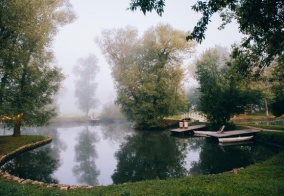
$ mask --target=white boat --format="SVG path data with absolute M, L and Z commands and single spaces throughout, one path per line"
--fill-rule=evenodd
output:
M 218 138 L 219 142 L 222 143 L 238 142 L 241 142 L 250 140 L 254 137 L 252 136 L 244 136 L 242 137 L 236 137 L 222 138 Z

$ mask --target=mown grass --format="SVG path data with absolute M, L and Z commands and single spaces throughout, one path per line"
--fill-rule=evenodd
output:
M 46 138 L 43 136 L 35 135 L 31 136 L 25 135 L 20 137 L 6 136 L 1 136 L 0 139 L 0 157 L 9 153 L 16 150 L 18 148 L 25 145 L 30 144 L 36 143 L 36 142 L 44 140 Z
M 257 124 L 241 124 L 244 126 L 248 125 L 251 126 L 261 128 L 263 129 L 276 130 L 284 131 L 284 126 L 282 125 L 271 125 Z
M 237 116 L 236 119 L 240 119 L 251 120 L 256 120 L 271 119 L 275 119 L 275 116 L 271 115 L 267 116 L 263 113 L 252 113 L 254 114 L 248 115 L 242 114 Z M 284 115 L 280 116 L 282 117 L 278 117 L 278 119 L 283 119 L 284 117 Z
M 56 188 L 46 188 L 46 185 L 19 184 L 15 182 L 6 180 L 0 177 L 0 195 L 283 195 L 284 191 L 284 152 L 281 152 L 272 158 L 266 161 L 252 165 L 244 169 L 239 170 L 238 174 L 234 174 L 230 173 L 213 175 L 200 175 L 177 179 L 144 181 L 143 182 L 120 184 L 121 185 L 100 186 L 89 189 L 79 188 L 81 189 L 63 191 Z M 271 142 L 277 138 L 281 137 L 282 139 L 276 141 L 283 145 L 284 145 L 284 133 L 264 133 L 259 134 L 263 138 L 267 138 Z M 35 141 L 31 138 L 38 136 L 27 136 L 33 142 Z M 10 149 L 15 149 L 17 144 L 13 143 L 14 147 Z M 39 141 L 39 138 L 34 139 Z

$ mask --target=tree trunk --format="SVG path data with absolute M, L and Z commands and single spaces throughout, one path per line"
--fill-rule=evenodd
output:
M 14 126 L 14 131 L 13 136 L 17 137 L 21 136 L 20 126 L 20 122 L 16 122 Z
M 0 91 L 0 107 L 2 107 L 3 99 L 3 97 L 5 93 L 5 88 L 7 81 L 8 74 L 7 76 L 6 72 L 1 80 Z
M 265 102 L 266 116 L 269 116 L 269 110 L 267 102 L 267 99 L 265 99 L 264 102 Z

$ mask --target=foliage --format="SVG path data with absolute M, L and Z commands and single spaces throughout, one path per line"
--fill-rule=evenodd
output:
M 97 83 L 95 82 L 96 76 L 99 70 L 98 63 L 98 61 L 95 55 L 91 54 L 88 57 L 79 59 L 76 64 L 73 68 L 73 72 L 75 76 L 77 78 L 75 82 L 75 97 L 77 98 L 77 102 L 78 106 L 85 114 L 87 117 L 90 110 L 95 108 L 98 101 L 95 97 L 96 90 L 97 88 Z
M 196 73 L 196 78 L 199 82 L 200 86 L 200 94 L 199 109 L 206 115 L 208 120 L 212 123 L 213 127 L 217 129 L 228 122 L 233 115 L 240 114 L 244 112 L 248 105 L 253 103 L 257 101 L 259 97 L 259 93 L 248 89 L 245 89 L 241 82 L 237 82 L 235 77 L 234 70 L 229 67 L 225 67 L 225 62 L 229 60 L 225 53 L 220 48 L 216 47 L 217 48 L 209 49 L 202 54 L 200 58 L 196 63 L 197 68 Z
M 53 56 L 50 48 L 52 39 L 60 25 L 67 24 L 75 18 L 68 0 L 58 0 L 52 1 L 48 0 L 42 1 L 29 0 L 17 1 L 12 1 L 4 0 L 0 2 L 0 13 L 1 17 L 0 26 L 0 71 L 1 75 L 0 92 L 0 116 L 6 118 L 13 118 L 11 122 L 4 121 L 9 125 L 14 126 L 14 135 L 20 135 L 20 128 L 23 124 L 28 125 L 40 125 L 44 123 L 54 115 L 54 108 L 51 107 L 53 97 L 58 89 L 63 76 L 59 68 L 50 66 Z
M 223 22 L 219 29 L 223 29 L 225 25 L 229 23 L 234 19 L 239 25 L 240 32 L 247 36 L 243 39 L 241 48 L 240 49 L 248 55 L 251 60 L 251 65 L 262 67 L 269 64 L 280 55 L 283 55 L 284 46 L 283 45 L 284 39 L 283 35 L 284 23 L 284 5 L 282 0 L 272 0 L 274 1 L 266 0 L 261 1 L 245 0 L 242 1 L 238 0 L 197 0 L 195 5 L 191 6 L 193 10 L 202 14 L 202 16 L 194 28 L 190 35 L 187 36 L 187 39 L 194 39 L 200 42 L 204 39 L 208 24 L 211 20 L 211 17 L 218 12 Z M 145 13 L 154 10 L 160 15 L 164 12 L 165 0 L 131 0 L 130 7 L 129 9 L 133 11 L 139 8 Z
M 197 0 L 195 5 L 191 6 L 193 10 L 202 14 L 202 16 L 187 39 L 194 39 L 201 43 L 205 38 L 205 32 L 212 16 L 216 13 L 218 13 L 223 22 L 219 28 L 222 29 L 233 20 L 236 20 L 239 25 L 239 29 L 242 34 L 246 35 L 239 46 L 235 45 L 232 54 L 232 58 L 235 59 L 235 66 L 240 74 L 246 76 L 253 74 L 259 76 L 266 67 L 272 65 L 276 62 L 282 64 L 284 56 L 283 54 L 284 48 L 283 42 L 284 42 L 283 32 L 284 28 L 284 5 L 282 0 L 264 0 L 260 1 L 246 0 L 229 0 L 225 1 L 221 0 Z M 277 86 L 272 88 L 274 95 L 272 94 L 270 85 L 266 85 L 261 87 L 264 91 L 264 99 L 267 116 L 269 113 L 269 105 L 275 116 L 280 116 L 284 113 L 283 84 L 281 86 Z M 133 11 L 139 8 L 145 13 L 154 10 L 160 15 L 164 12 L 165 0 L 154 0 L 150 1 L 142 0 L 131 0 L 130 7 L 129 9 Z M 272 99 L 275 94 L 274 101 Z
M 275 97 L 274 97 L 272 105 L 271 104 L 272 113 L 274 116 L 279 117 L 283 114 L 284 114 L 284 56 L 282 56 L 282 57 L 278 59 L 278 61 L 275 66 L 276 66 L 272 74 L 272 92 L 274 93 Z
M 137 29 L 130 27 L 123 29 L 118 29 L 106 30 L 102 33 L 102 37 L 97 40 L 111 67 L 117 93 L 117 98 L 116 102 L 121 106 L 121 109 L 128 119 L 136 122 L 146 127 L 150 127 L 157 126 L 160 120 L 167 116 L 173 115 L 185 107 L 185 96 L 182 84 L 184 73 L 182 67 L 183 59 L 192 52 L 194 46 L 194 42 L 186 42 L 183 38 L 185 33 L 174 29 L 168 25 L 158 25 L 157 27 L 152 27 L 139 39 Z
M 3 97 L 3 104 L 1 109 L 7 118 L 12 117 L 12 119 L 7 119 L 5 122 L 6 126 L 10 127 L 14 126 L 14 135 L 17 134 L 15 129 L 23 125 L 28 126 L 36 125 L 40 126 L 47 122 L 50 118 L 56 114 L 55 108 L 52 106 L 54 94 L 57 92 L 60 86 L 60 82 L 64 78 L 59 68 L 51 68 L 47 65 L 41 64 L 43 65 L 34 64 L 36 65 L 31 65 L 26 68 L 24 75 L 20 75 L 16 83 L 13 84 L 12 79 L 7 81 L 11 81 L 7 87 L 10 90 Z M 18 113 L 20 115 L 13 116 Z
M 186 95 L 187 93 L 187 97 L 189 102 L 188 107 L 190 111 L 191 109 L 194 110 L 197 108 L 199 100 L 200 93 L 198 88 L 194 87 L 190 87 L 192 88 L 188 89 Z
M 278 87 L 274 87 L 273 90 L 275 94 L 274 102 L 273 102 L 271 106 L 271 110 L 272 114 L 276 117 L 279 117 L 283 115 L 284 113 L 284 87 L 282 86 L 276 86 Z
M 265 110 L 266 112 L 266 116 L 269 116 L 270 111 L 272 102 L 274 97 L 272 90 L 273 83 L 271 81 L 273 77 L 273 73 L 276 65 L 272 65 L 263 69 L 262 69 L 261 73 L 259 69 L 249 66 L 251 59 L 247 58 L 244 54 L 240 53 L 236 55 L 236 50 L 234 50 L 231 55 L 232 59 L 228 64 L 231 67 L 232 71 L 231 71 L 234 76 L 238 82 L 238 83 L 242 83 L 242 85 L 246 87 L 245 88 L 261 92 L 262 96 L 260 97 L 259 98 L 259 103 L 253 107 L 248 108 L 248 112 L 251 114 L 253 111 L 253 109 L 260 111 Z
M 165 0 L 131 0 L 130 6 L 131 7 L 127 8 L 133 11 L 137 9 L 137 7 L 140 7 L 141 11 L 145 14 L 147 13 L 145 12 L 151 12 L 153 9 L 161 16 L 164 11 L 163 7 L 165 6 Z

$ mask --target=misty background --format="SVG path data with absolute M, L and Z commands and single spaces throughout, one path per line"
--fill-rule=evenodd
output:
M 69 0 L 78 18 L 74 22 L 59 29 L 59 31 L 53 42 L 53 48 L 56 59 L 55 63 L 61 67 L 66 77 L 58 98 L 58 103 L 60 108 L 59 112 L 59 116 L 79 116 L 85 114 L 77 109 L 76 100 L 74 96 L 75 86 L 75 78 L 72 70 L 79 58 L 85 58 L 93 53 L 98 59 L 98 65 L 100 70 L 96 76 L 96 81 L 98 85 L 96 93 L 96 97 L 99 101 L 99 106 L 94 110 L 94 114 L 98 117 L 104 104 L 114 101 L 116 96 L 110 69 L 109 66 L 99 48 L 94 41 L 96 37 L 101 35 L 102 29 L 123 28 L 129 25 L 138 28 L 140 35 L 149 28 L 160 23 L 169 24 L 175 29 L 185 31 L 191 31 L 201 16 L 190 9 L 194 2 L 186 0 L 179 0 L 178 3 L 174 0 L 168 0 L 162 17 L 158 16 L 155 12 L 144 15 L 141 11 L 133 12 L 127 9 L 131 0 L 106 0 L 102 1 L 84 0 Z M 191 58 L 192 60 L 208 48 L 218 45 L 229 48 L 232 44 L 240 42 L 242 36 L 238 31 L 238 25 L 234 22 L 228 24 L 224 30 L 217 30 L 221 24 L 221 20 L 216 14 L 207 28 L 205 39 L 202 43 L 197 45 L 195 54 Z M 192 78 L 187 81 L 187 86 L 196 85 L 196 81 Z

